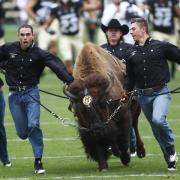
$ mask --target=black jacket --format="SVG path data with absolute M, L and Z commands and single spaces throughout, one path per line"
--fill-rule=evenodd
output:
M 73 81 L 73 76 L 69 75 L 64 65 L 61 60 L 57 57 L 53 55 L 48 52 L 43 50 L 38 47 L 33 43 L 27 50 L 22 50 L 18 41 L 13 43 L 8 43 L 0 47 L 0 63 L 2 62 L 6 62 L 4 67 L 6 71 L 6 80 L 8 85 L 11 86 L 21 86 L 36 85 L 39 83 L 40 77 L 46 65 L 47 66 L 58 76 L 58 78 L 64 82 L 69 83 Z
M 112 46 L 109 44 L 107 43 L 100 46 L 105 49 L 110 52 L 110 53 L 116 57 L 121 60 L 123 59 L 126 60 L 125 57 L 126 59 L 126 51 L 132 47 L 132 45 L 124 42 L 120 42 L 118 45 Z
M 180 63 L 180 49 L 179 49 L 175 46 L 169 43 L 151 39 L 152 38 L 148 38 L 146 41 L 144 46 L 140 46 L 136 43 L 127 53 L 127 63 L 126 61 L 127 67 L 127 78 L 124 87 L 126 90 L 131 91 L 133 88 L 135 86 L 142 89 L 153 87 L 165 84 L 170 81 L 170 74 L 167 60 L 169 60 L 175 62 Z

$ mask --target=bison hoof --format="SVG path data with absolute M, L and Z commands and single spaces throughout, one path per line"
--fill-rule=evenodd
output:
M 120 157 L 121 161 L 123 165 L 128 166 L 128 162 L 129 163 L 131 158 L 129 153 L 128 152 L 126 153 L 122 153 Z
M 127 160 L 126 158 L 126 160 L 121 158 L 121 161 L 123 165 L 128 166 L 128 165 L 130 161 L 131 160 Z
M 105 172 L 109 169 L 106 168 L 103 168 L 103 169 L 98 168 L 98 172 Z
M 146 154 L 144 147 L 139 147 L 141 148 L 137 148 L 137 155 L 139 158 L 143 158 L 147 155 Z
M 106 164 L 102 165 L 98 165 L 100 166 L 97 168 L 99 172 L 104 172 L 108 170 L 108 165 Z

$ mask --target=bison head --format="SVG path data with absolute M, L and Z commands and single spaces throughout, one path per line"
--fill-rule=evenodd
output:
M 106 78 L 100 74 L 96 73 L 90 75 L 84 79 L 83 80 L 75 79 L 74 82 L 64 88 L 64 92 L 70 99 L 72 108 L 74 111 L 75 116 L 77 116 L 79 125 L 90 129 L 97 132 L 100 129 L 104 126 L 104 122 L 106 122 L 109 115 L 107 100 L 108 100 L 109 96 L 108 97 L 109 92 L 113 86 L 113 79 L 109 77 L 110 78 Z

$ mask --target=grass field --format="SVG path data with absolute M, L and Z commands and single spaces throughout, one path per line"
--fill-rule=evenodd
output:
M 9 154 L 12 161 L 12 168 L 7 168 L 0 165 L 0 179 L 13 180 L 27 180 L 36 179 L 40 180 L 79 179 L 87 180 L 92 179 L 97 180 L 101 179 L 109 180 L 113 179 L 134 180 L 136 179 L 141 180 L 148 180 L 152 179 L 156 180 L 165 179 L 171 179 L 176 180 L 180 179 L 180 166 L 178 165 L 179 170 L 172 173 L 168 172 L 166 165 L 159 147 L 154 139 L 149 125 L 143 115 L 141 115 L 139 125 L 141 135 L 145 145 L 147 155 L 144 159 L 132 158 L 129 167 L 125 167 L 121 164 L 119 159 L 113 156 L 109 160 L 109 171 L 100 173 L 96 171 L 96 163 L 87 159 L 84 153 L 81 142 L 80 142 L 76 128 L 65 126 L 46 111 L 41 108 L 41 125 L 44 135 L 44 155 L 43 160 L 44 166 L 47 172 L 45 175 L 34 175 L 33 162 L 34 161 L 31 147 L 28 140 L 23 141 L 19 140 L 16 134 L 13 122 L 8 107 L 8 102 L 7 104 L 5 122 L 7 133 Z M 168 116 L 169 121 L 173 130 L 176 135 L 176 150 L 179 155 L 180 149 L 180 107 L 179 103 L 180 99 L 180 94 L 173 94 Z M 68 110 L 68 101 L 66 100 L 41 93 L 41 102 L 61 117 L 70 119 L 73 123 L 73 115 Z M 41 80 L 40 89 L 61 95 L 63 95 L 62 90 L 62 83 L 48 70 L 46 70 L 46 75 Z M 16 33 L 13 26 L 7 26 L 6 41 L 12 41 L 16 39 Z M 179 87 L 180 77 L 180 72 L 177 72 L 176 77 L 169 85 L 171 89 Z M 7 103 L 8 93 L 6 84 L 4 90 L 6 101 Z

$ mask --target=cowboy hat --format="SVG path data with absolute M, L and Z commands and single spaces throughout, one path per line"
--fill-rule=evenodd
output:
M 129 31 L 129 27 L 128 26 L 124 24 L 125 25 L 121 25 L 119 21 L 117 19 L 114 19 L 110 20 L 110 21 L 107 26 L 106 26 L 102 24 L 101 23 L 101 28 L 104 33 L 106 33 L 106 31 L 110 28 L 115 28 L 119 29 L 122 33 L 124 35 L 128 33 Z

